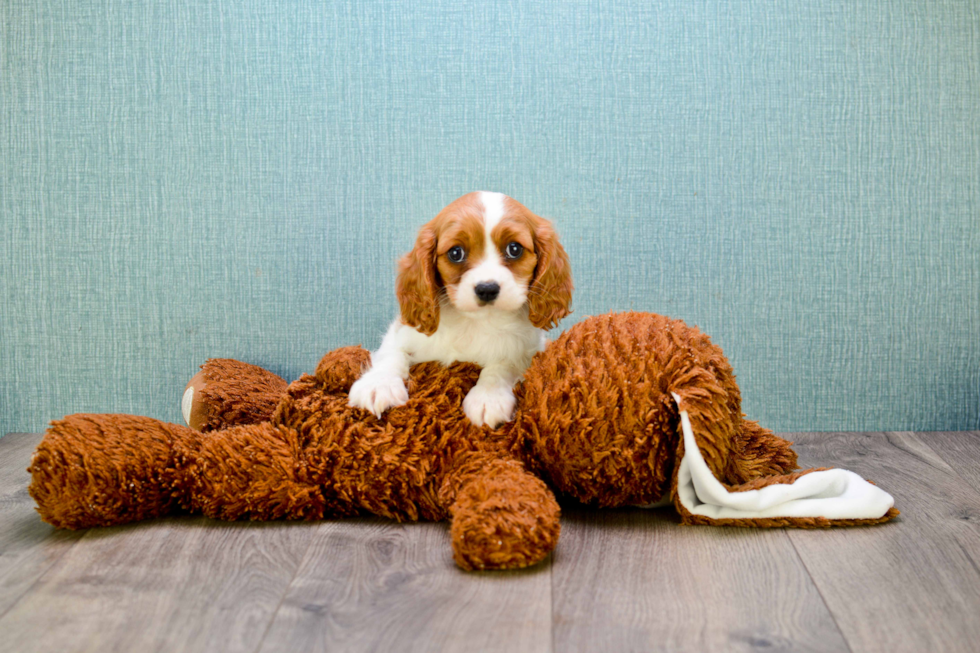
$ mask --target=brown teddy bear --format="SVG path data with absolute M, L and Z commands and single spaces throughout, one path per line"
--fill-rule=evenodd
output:
M 697 329 L 655 314 L 627 313 L 592 317 L 573 326 L 535 358 L 516 391 L 518 409 L 513 420 L 494 430 L 469 423 L 460 405 L 479 375 L 474 364 L 418 364 L 411 369 L 409 403 L 388 411 L 382 419 L 347 405 L 349 388 L 370 360 L 367 350 L 348 346 L 325 355 L 314 373 L 289 383 L 261 368 L 226 359 L 209 361 L 188 387 L 186 411 L 192 428 L 125 415 L 74 415 L 53 423 L 32 458 L 30 491 L 44 520 L 63 529 L 113 525 L 185 510 L 221 519 L 322 519 L 369 513 L 399 520 L 449 520 L 455 560 L 463 569 L 504 569 L 531 565 L 545 558 L 558 542 L 560 509 L 551 489 L 595 506 L 647 506 L 670 499 L 687 524 L 818 527 L 884 522 L 898 514 L 889 495 L 845 469 L 796 471 L 796 456 L 787 442 L 743 416 L 733 370 L 718 347 Z

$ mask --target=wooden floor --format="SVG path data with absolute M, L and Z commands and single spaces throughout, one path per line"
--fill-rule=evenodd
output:
M 550 560 L 528 571 L 466 574 L 453 566 L 445 524 L 398 524 L 372 519 L 311 523 L 223 523 L 188 516 L 83 532 L 60 532 L 39 521 L 26 490 L 28 457 L 41 436 L 15 433 L 0 439 L 0 651 L 435 651 L 925 651 L 980 651 L 980 432 L 792 434 L 803 465 L 839 465 L 872 479 L 895 496 L 903 516 L 883 526 L 821 531 L 761 530 L 679 526 L 672 510 L 594 510 L 565 506 L 560 544 Z

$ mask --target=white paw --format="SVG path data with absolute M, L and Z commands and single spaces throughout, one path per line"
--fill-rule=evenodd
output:
M 369 370 L 356 381 L 350 388 L 348 406 L 361 408 L 369 411 L 379 418 L 388 408 L 404 405 L 408 400 L 408 393 L 403 380 L 397 376 L 385 374 L 376 374 Z
M 463 401 L 463 409 L 465 414 L 471 422 L 477 426 L 486 425 L 493 428 L 512 419 L 515 405 L 515 398 L 511 389 L 506 387 L 481 386 L 478 384 L 472 388 Z

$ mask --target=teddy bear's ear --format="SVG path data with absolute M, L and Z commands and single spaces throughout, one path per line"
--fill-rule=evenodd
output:
M 427 225 L 420 230 L 413 250 L 401 258 L 398 264 L 399 269 L 396 284 L 396 294 L 400 307 L 401 319 L 404 324 L 414 327 L 423 334 L 431 335 L 437 330 L 439 322 L 439 287 L 436 266 L 436 251 L 437 237 L 434 227 Z
M 549 329 L 557 325 L 560 320 L 570 314 L 570 307 L 573 285 L 569 260 L 567 255 L 550 223 L 535 216 L 534 237 L 535 248 L 538 259 L 533 280 L 528 290 L 529 319 L 535 327 Z

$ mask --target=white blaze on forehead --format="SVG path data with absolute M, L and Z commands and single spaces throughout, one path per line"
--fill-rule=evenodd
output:
M 482 260 L 472 262 L 473 266 L 463 274 L 458 284 L 458 291 L 453 301 L 456 307 L 467 312 L 475 312 L 484 308 L 475 294 L 475 285 L 485 282 L 496 282 L 499 287 L 499 293 L 490 310 L 516 311 L 520 309 L 526 301 L 526 286 L 517 282 L 512 273 L 505 264 L 496 244 L 491 237 L 491 232 L 505 218 L 507 197 L 503 194 L 483 191 L 477 195 L 483 207 L 483 215 L 486 245 Z
M 484 221 L 486 240 L 485 260 L 499 260 L 496 246 L 491 237 L 491 233 L 494 227 L 500 222 L 504 215 L 505 211 L 504 199 L 507 197 L 501 193 L 482 191 L 478 194 L 484 209 Z
M 479 196 L 484 208 L 484 220 L 487 233 L 489 233 L 496 224 L 500 222 L 505 211 L 504 201 L 507 197 L 501 193 L 480 191 Z

